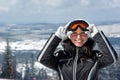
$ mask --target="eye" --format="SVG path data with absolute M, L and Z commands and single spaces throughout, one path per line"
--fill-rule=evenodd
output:
M 83 35 L 87 34 L 84 32 L 79 33 L 82 35 Z
M 77 33 L 75 32 L 70 35 L 72 36 L 77 36 Z

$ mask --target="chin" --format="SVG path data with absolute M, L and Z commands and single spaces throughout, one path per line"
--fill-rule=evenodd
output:
M 83 45 L 83 43 L 75 43 L 75 46 L 80 47 L 84 46 Z
M 76 44 L 77 47 L 82 47 L 83 45 Z

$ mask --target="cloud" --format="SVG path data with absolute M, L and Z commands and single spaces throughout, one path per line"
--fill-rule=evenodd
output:
M 16 4 L 17 0 L 0 0 L 0 7 L 1 5 L 4 6 L 8 6 Z
M 15 5 L 17 1 L 15 0 L 0 0 L 0 13 L 9 12 L 11 8 L 11 7 Z
M 112 7 L 113 9 L 114 7 L 114 11 L 118 11 L 117 10 L 116 8 L 120 9 L 120 0 L 99 0 L 101 1 L 93 0 L 0 0 L 0 16 L 2 16 L 4 20 L 5 18 L 11 18 L 12 15 L 15 18 L 13 19 L 18 18 L 22 20 L 23 18 L 27 18 L 31 17 L 32 20 L 34 17 L 35 21 L 37 17 L 38 19 L 38 16 L 43 19 L 44 17 L 44 19 L 57 18 L 61 18 L 61 20 L 65 18 L 72 18 L 70 17 L 75 18 L 81 16 L 86 17 L 85 15 L 89 16 L 90 14 L 90 16 L 103 11 L 103 10 L 107 12 L 107 11 L 110 12 Z M 96 16 L 98 16 L 97 14 Z M 8 20 L 10 19 L 6 19 Z
M 62 0 L 47 0 L 45 3 L 46 6 L 53 7 L 57 7 L 62 6 L 63 2 Z
M 70 9 L 79 7 L 86 8 L 92 7 L 95 8 L 103 8 L 120 7 L 120 0 L 110 0 L 112 1 L 106 0 L 100 0 L 99 2 L 95 0 L 73 0 L 75 1 L 71 0 L 0 0 L 0 12 L 7 12 L 13 10 L 11 11 L 18 12 L 16 11 L 20 12 L 18 11 L 22 12 L 24 10 L 26 11 L 24 12 L 35 13 L 33 14 L 37 13 L 41 13 L 52 10 L 65 10 L 69 8 L 72 8 Z
M 27 8 L 26 6 L 26 9 L 30 9 L 31 13 L 37 14 L 42 13 L 50 13 L 48 14 L 53 13 L 57 13 L 57 12 L 59 13 L 60 11 L 65 12 L 70 9 L 73 10 L 77 9 L 81 9 L 83 10 L 88 8 L 89 10 L 89 8 L 92 9 L 92 8 L 95 9 L 105 9 L 116 8 L 116 7 L 120 8 L 120 1 L 118 0 L 110 0 L 112 1 L 106 0 L 100 0 L 99 2 L 95 0 L 73 0 L 75 1 L 71 0 L 32 0 L 28 2 L 27 2 L 29 7 Z M 31 6 L 33 7 L 30 7 Z M 56 12 L 53 12 L 54 11 Z
M 29 3 L 28 1 L 26 5 L 24 5 L 24 10 L 25 8 L 30 11 L 27 12 L 31 11 L 29 12 L 32 14 L 55 14 L 55 13 L 59 14 L 59 12 L 65 12 L 69 10 L 71 10 L 75 8 L 76 9 L 79 7 L 84 7 L 89 5 L 90 1 L 88 0 L 73 0 L 75 1 L 71 0 L 30 0 Z
M 4 12 L 8 12 L 9 10 L 9 8 L 8 7 L 4 7 L 0 6 L 0 13 Z
M 83 6 L 88 6 L 90 3 L 90 1 L 88 0 L 80 0 L 80 4 Z
M 115 8 L 115 7 L 119 7 L 120 9 L 120 0 L 111 0 L 113 1 L 109 2 L 109 5 Z
M 94 6 L 92 7 L 101 8 L 106 8 L 104 9 L 109 8 L 120 8 L 120 0 L 99 0 L 101 1 L 91 0 L 92 1 L 89 0 L 89 1 L 91 5 L 91 7 Z

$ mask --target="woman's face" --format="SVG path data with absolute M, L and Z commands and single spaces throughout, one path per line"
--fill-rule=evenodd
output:
M 82 47 L 88 39 L 88 35 L 83 31 L 79 28 L 77 30 L 73 32 L 70 36 L 70 39 L 74 45 L 78 47 Z

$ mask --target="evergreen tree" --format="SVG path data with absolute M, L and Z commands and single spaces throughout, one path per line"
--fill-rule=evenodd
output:
M 1 78 L 14 79 L 16 75 L 15 72 L 16 72 L 15 69 L 15 65 L 16 65 L 14 61 L 14 60 L 11 49 L 10 48 L 8 38 L 6 41 L 7 46 L 6 44 L 6 47 L 5 54 L 4 54 L 2 66 L 2 71 Z
M 26 68 L 24 78 L 24 80 L 31 80 L 31 74 L 29 66 L 29 60 L 26 60 Z

